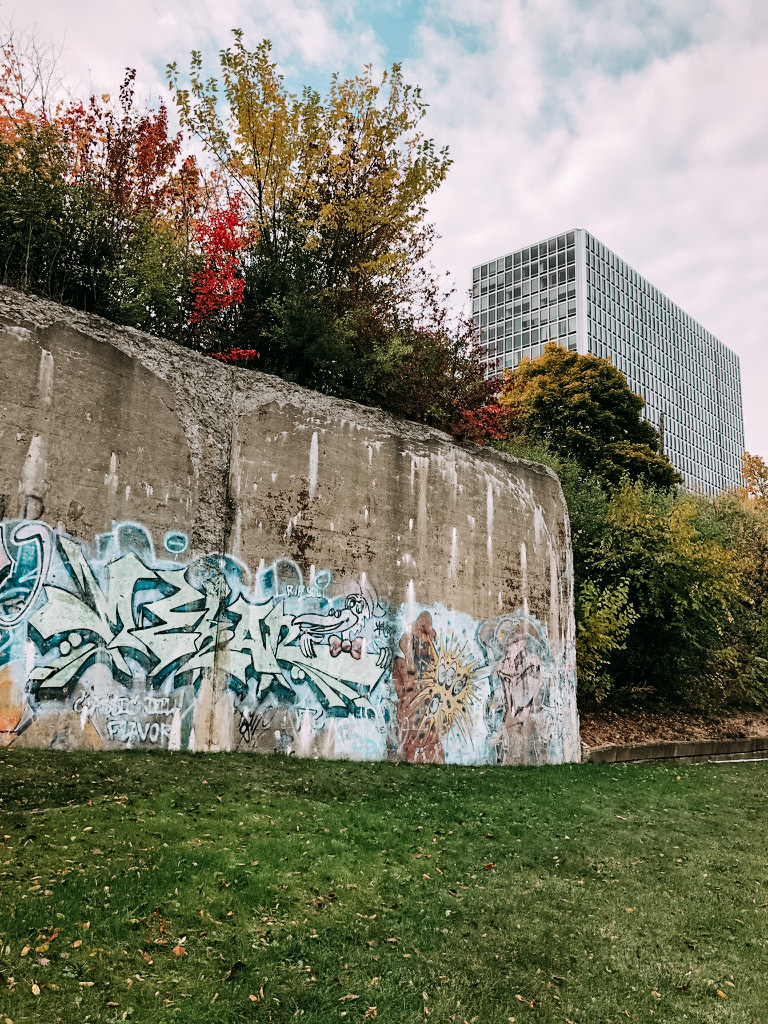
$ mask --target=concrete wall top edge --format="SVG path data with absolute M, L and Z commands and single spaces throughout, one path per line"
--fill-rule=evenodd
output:
M 269 403 L 298 407 L 318 420 L 337 423 L 344 420 L 388 438 L 395 438 L 423 454 L 436 444 L 456 449 L 504 474 L 522 471 L 551 481 L 559 491 L 559 479 L 549 467 L 471 443 L 461 442 L 439 430 L 414 421 L 398 418 L 379 409 L 312 391 L 265 373 L 229 366 L 178 344 L 133 328 L 115 324 L 101 317 L 60 305 L 49 300 L 19 292 L 0 285 L 0 324 L 8 329 L 21 328 L 36 333 L 58 328 L 79 333 L 119 349 L 167 381 L 175 391 L 196 392 L 204 384 L 205 403 L 195 402 L 200 420 L 221 423 L 222 415 L 244 416 Z M 181 363 L 185 368 L 184 378 L 174 372 Z

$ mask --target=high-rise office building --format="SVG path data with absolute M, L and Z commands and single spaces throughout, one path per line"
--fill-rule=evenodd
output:
M 743 410 L 738 356 L 584 229 L 574 229 L 477 266 L 473 271 L 473 315 L 488 373 L 515 366 L 524 357 L 536 358 L 551 340 L 575 352 L 609 358 L 625 375 L 631 389 L 646 398 L 645 417 L 658 429 L 663 422 L 664 451 L 691 490 L 712 494 L 739 485 L 744 444 Z

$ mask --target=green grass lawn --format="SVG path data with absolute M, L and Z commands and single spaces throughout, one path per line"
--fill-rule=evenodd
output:
M 0 750 L 0 1024 L 55 1021 L 326 1022 L 532 1022 L 714 1021 L 768 1024 L 768 764 L 620 766 L 591 765 L 528 769 L 357 764 L 227 755 L 66 753 Z

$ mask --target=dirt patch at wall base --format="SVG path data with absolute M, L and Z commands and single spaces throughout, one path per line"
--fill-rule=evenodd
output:
M 717 715 L 707 715 L 673 707 L 651 709 L 636 708 L 624 711 L 601 710 L 580 712 L 581 743 L 594 747 L 610 744 L 637 744 L 658 741 L 687 741 L 724 740 L 768 737 L 768 712 L 755 710 L 731 711 Z

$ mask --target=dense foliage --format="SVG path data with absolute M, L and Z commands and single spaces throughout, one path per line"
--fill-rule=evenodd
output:
M 182 136 L 169 136 L 167 109 L 161 104 L 157 111 L 138 111 L 134 105 L 133 72 L 127 72 L 115 104 L 106 95 L 60 105 L 52 111 L 29 54 L 19 53 L 12 41 L 3 45 L 0 72 L 0 265 L 3 282 L 123 322 L 177 338 L 182 333 L 191 296 L 191 276 L 198 259 L 189 243 L 192 220 L 203 213 L 202 176 L 193 157 L 182 158 Z
M 659 453 L 659 436 L 652 424 L 642 418 L 644 399 L 630 391 L 623 374 L 608 360 L 569 351 L 551 343 L 537 360 L 524 359 L 513 373 L 506 376 L 498 402 L 508 418 L 508 430 L 524 441 L 529 440 L 545 444 L 553 453 L 576 462 L 582 470 L 611 488 L 623 479 L 640 480 L 652 486 L 667 488 L 682 481 L 666 457 Z
M 584 708 L 605 701 L 618 708 L 641 702 L 678 704 L 712 711 L 729 706 L 764 707 L 768 704 L 768 511 L 745 494 L 727 493 L 713 498 L 692 495 L 676 489 L 659 489 L 625 478 L 616 486 L 610 485 L 572 460 L 559 457 L 544 446 L 512 437 L 500 446 L 512 454 L 548 463 L 559 474 L 569 511 L 573 541 L 579 701 Z

